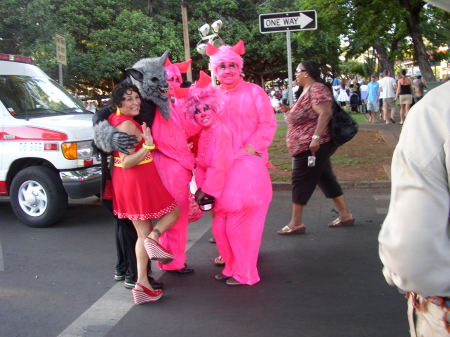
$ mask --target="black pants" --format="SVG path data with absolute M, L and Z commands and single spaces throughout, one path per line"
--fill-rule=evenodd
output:
M 115 237 L 117 256 L 116 271 L 125 274 L 125 278 L 135 281 L 137 280 L 137 264 L 135 251 L 135 247 L 137 239 L 137 234 L 132 221 L 125 219 L 119 219 L 115 217 L 116 223 Z M 112 202 L 108 200 L 103 200 L 103 204 L 112 212 Z
M 314 167 L 307 167 L 308 157 L 312 155 L 309 150 L 301 153 L 293 157 L 292 168 L 292 202 L 301 205 L 306 205 L 315 189 L 317 185 L 319 186 L 327 198 L 335 198 L 341 196 L 343 193 L 341 188 L 332 170 L 330 158 L 332 154 L 336 151 L 337 147 L 334 143 L 330 142 L 321 144 L 319 149 L 316 153 L 316 162 Z
M 126 278 L 135 281 L 137 280 L 137 264 L 136 260 L 135 247 L 137 238 L 137 234 L 135 229 L 131 221 L 127 219 L 116 219 L 116 236 L 117 258 L 116 270 L 125 273 Z

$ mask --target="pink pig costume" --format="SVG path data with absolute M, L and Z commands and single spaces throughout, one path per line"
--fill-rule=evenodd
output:
M 152 134 L 155 140 L 156 148 L 158 150 L 153 152 L 155 163 L 163 184 L 176 201 L 180 209 L 180 216 L 176 224 L 164 233 L 160 239 L 160 244 L 174 255 L 174 260 L 170 263 L 164 265 L 158 262 L 159 268 L 165 270 L 179 270 L 185 268 L 186 254 L 185 252 L 187 239 L 189 204 L 189 184 L 192 178 L 192 171 L 194 167 L 194 157 L 188 146 L 187 139 L 191 136 L 188 131 L 192 130 L 186 118 L 182 100 L 175 102 L 170 100 L 170 112 L 171 116 L 169 120 L 165 120 L 161 113 L 157 112 L 155 116 L 155 121 L 152 128 Z M 179 85 L 182 81 L 181 72 L 186 72 L 192 60 L 172 64 L 168 58 L 165 65 L 170 88 L 170 92 L 174 95 L 174 86 Z
M 212 228 L 218 250 L 225 262 L 225 266 L 222 272 L 225 276 L 233 278 L 241 284 L 253 285 L 260 280 L 257 268 L 257 262 L 266 216 L 272 197 L 272 185 L 267 167 L 268 157 L 268 150 L 276 130 L 276 121 L 270 99 L 261 87 L 243 80 L 240 75 L 243 65 L 244 44 L 242 40 L 232 47 L 226 46 L 216 48 L 209 44 L 207 46 L 207 53 L 211 58 L 212 69 L 221 83 L 219 90 L 223 105 L 220 121 L 231 134 L 232 144 L 223 148 L 207 148 L 199 144 L 199 158 L 203 148 L 206 160 L 213 157 L 215 163 L 227 165 L 227 158 L 234 158 L 222 181 L 223 171 L 218 167 L 195 171 L 197 183 L 203 192 L 217 197 Z M 223 63 L 237 65 L 222 70 Z M 215 140 L 219 147 L 225 141 Z M 250 153 L 245 147 L 251 147 L 255 153 Z M 233 78 L 231 85 L 224 85 L 230 81 L 226 78 Z M 199 168 L 203 166 L 198 162 Z

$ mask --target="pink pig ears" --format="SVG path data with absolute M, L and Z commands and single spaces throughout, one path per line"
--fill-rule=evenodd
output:
M 235 51 L 238 55 L 242 55 L 245 54 L 245 49 L 244 42 L 243 40 L 239 40 L 232 48 L 234 52 Z
M 192 59 L 189 59 L 183 62 L 175 63 L 176 67 L 177 66 L 181 73 L 187 73 L 188 69 L 192 62 Z
M 216 47 L 215 47 L 208 42 L 206 44 L 206 54 L 207 56 L 211 56 L 218 52 L 219 49 Z
M 196 83 L 196 87 L 198 88 L 202 88 L 206 87 L 211 84 L 212 78 L 203 71 L 200 71 L 200 75 L 199 78 Z
M 172 65 L 172 63 L 169 57 L 167 57 L 165 61 L 164 66 L 166 67 L 170 65 Z
M 240 40 L 231 48 L 236 54 L 241 55 L 245 54 L 245 50 L 244 41 L 242 40 Z M 208 42 L 206 44 L 206 53 L 208 56 L 212 56 L 213 55 L 219 51 L 219 48 L 215 47 Z
M 175 86 L 173 89 L 175 94 L 174 96 L 177 98 L 186 98 L 189 92 L 189 88 L 183 88 Z
M 172 65 L 176 66 L 180 71 L 180 73 L 187 73 L 188 69 L 192 62 L 192 59 L 189 59 L 183 62 L 176 63 L 172 63 L 169 57 L 167 57 L 164 65 L 166 67 Z

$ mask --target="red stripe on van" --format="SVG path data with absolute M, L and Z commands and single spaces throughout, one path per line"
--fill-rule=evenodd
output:
M 52 130 L 45 129 L 37 127 L 5 127 L 3 131 L 0 131 L 0 140 L 6 141 L 29 140 L 54 141 L 63 141 L 68 139 L 68 136 L 64 133 Z
M 8 195 L 8 191 L 6 181 L 0 181 L 0 195 Z

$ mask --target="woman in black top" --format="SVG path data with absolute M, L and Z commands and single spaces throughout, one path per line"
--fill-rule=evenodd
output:
M 400 74 L 400 78 L 397 83 L 396 100 L 399 96 L 400 100 L 400 117 L 401 119 L 400 124 L 404 124 L 403 123 L 410 108 L 412 103 L 412 82 L 410 78 L 406 74 L 406 69 L 402 69 Z

